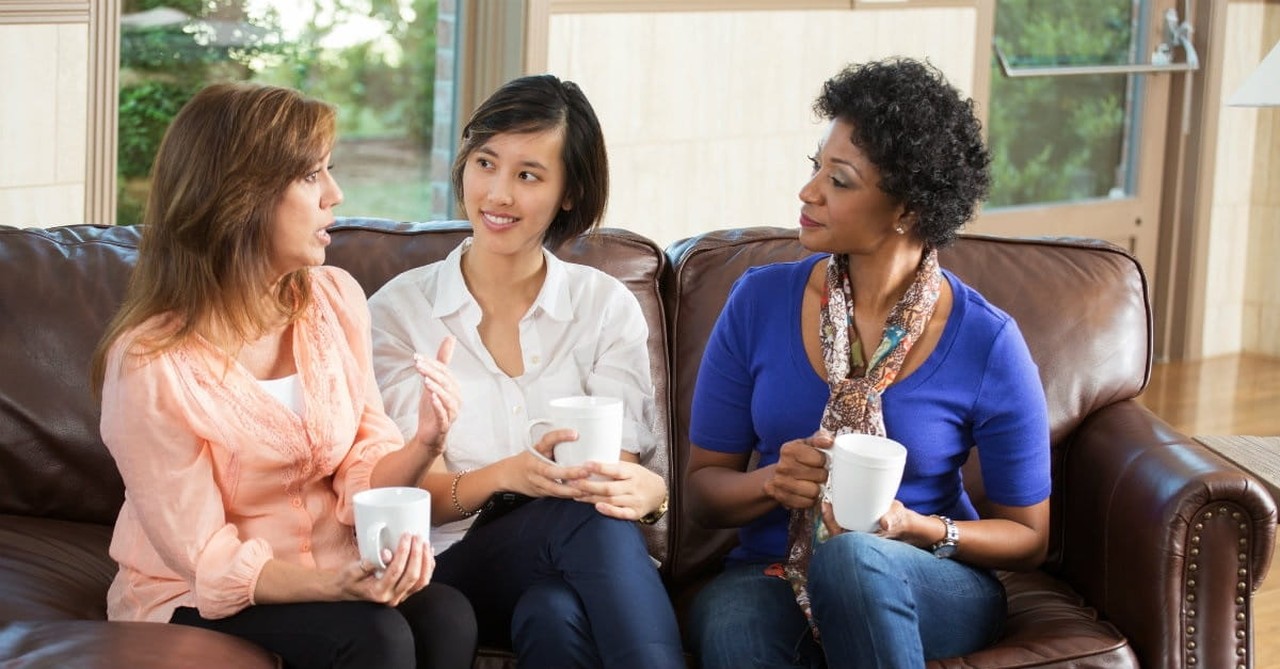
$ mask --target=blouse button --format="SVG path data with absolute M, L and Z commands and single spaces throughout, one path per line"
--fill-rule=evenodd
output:
M 296 508 L 300 508 L 302 505 L 302 500 L 297 497 L 293 497 L 291 501 L 291 505 Z
M 537 355 L 533 355 L 531 359 L 531 364 L 536 365 L 540 364 L 540 356 Z

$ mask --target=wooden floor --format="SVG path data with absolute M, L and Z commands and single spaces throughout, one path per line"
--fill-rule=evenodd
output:
M 1139 401 L 1180 431 L 1190 436 L 1218 434 L 1263 435 L 1280 435 L 1280 359 L 1250 355 L 1213 358 L 1197 362 L 1159 364 L 1153 371 L 1151 382 Z M 1273 555 L 1269 574 L 1254 599 L 1255 625 L 1254 633 L 1255 669 L 1280 669 L 1280 562 L 1280 552 Z

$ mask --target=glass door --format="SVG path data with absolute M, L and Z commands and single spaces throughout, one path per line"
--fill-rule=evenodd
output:
M 1069 3 L 1043 0 L 1001 0 L 997 1 L 987 134 L 993 157 L 993 188 L 990 200 L 971 231 L 1011 236 L 1072 235 L 1103 238 L 1126 248 L 1139 258 L 1151 278 L 1155 276 L 1160 194 L 1170 79 L 1185 75 L 1196 55 L 1178 48 L 1176 12 L 1173 0 L 1075 0 Z

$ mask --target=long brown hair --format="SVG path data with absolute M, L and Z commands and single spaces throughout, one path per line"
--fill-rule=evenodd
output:
M 286 88 L 242 83 L 218 83 L 202 89 L 179 112 L 165 134 L 155 160 L 137 261 L 125 299 L 96 350 L 92 366 L 93 389 L 101 389 L 108 351 L 123 334 L 157 316 L 165 316 L 163 329 L 148 333 L 137 353 L 154 354 L 178 345 L 197 332 L 216 335 L 215 344 L 229 351 L 264 334 L 271 324 L 294 320 L 311 300 L 305 270 L 294 271 L 274 285 L 269 261 L 271 225 L 275 208 L 291 183 L 307 174 L 331 149 L 337 132 L 333 107 Z

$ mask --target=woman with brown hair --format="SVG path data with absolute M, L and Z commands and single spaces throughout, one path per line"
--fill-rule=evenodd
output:
M 435 566 L 426 541 L 405 535 L 383 571 L 360 561 L 353 536 L 352 495 L 373 486 L 414 485 L 440 454 L 458 409 L 457 386 L 447 369 L 453 341 L 443 342 L 434 360 L 419 358 L 413 366 L 424 389 L 415 435 L 406 442 L 383 410 L 371 368 L 368 309 L 360 285 L 340 269 L 322 267 L 335 207 L 343 197 L 328 165 L 336 131 L 333 108 L 281 87 L 217 83 L 202 90 L 180 111 L 167 132 L 156 159 L 138 261 L 126 298 L 94 357 L 94 380 L 102 395 L 101 435 L 121 471 L 126 493 L 109 550 L 121 567 L 107 595 L 110 620 L 170 622 L 207 628 L 248 639 L 283 657 L 285 667 L 469 667 L 475 645 L 475 621 L 467 600 L 449 586 L 427 585 Z

